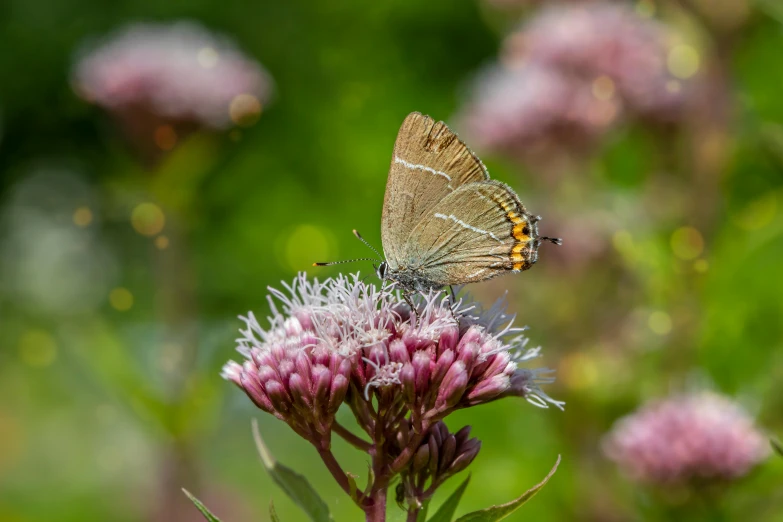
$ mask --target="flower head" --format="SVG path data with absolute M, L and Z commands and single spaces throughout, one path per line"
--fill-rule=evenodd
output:
M 676 396 L 649 404 L 638 411 L 618 421 L 604 442 L 605 453 L 631 477 L 641 482 L 662 485 L 684 484 L 707 480 L 729 480 L 743 476 L 769 455 L 768 440 L 754 427 L 752 419 L 740 406 L 727 398 L 713 393 L 705 392 L 699 394 Z
M 357 276 L 310 281 L 301 273 L 284 292 L 272 289 L 270 327 L 262 328 L 252 313 L 242 318 L 246 325 L 237 341 L 239 352 L 246 358 L 242 364 L 231 361 L 224 368 L 223 375 L 243 389 L 258 407 L 283 420 L 308 440 L 327 440 L 337 407 L 344 402 L 348 403 L 359 420 L 371 424 L 372 397 L 398 412 L 400 421 L 408 414 L 414 430 L 421 433 L 454 410 L 511 395 L 520 396 L 539 406 L 562 405 L 544 393 L 538 385 L 550 381 L 538 378 L 540 371 L 518 368 L 518 364 L 538 355 L 538 348 L 527 349 L 527 339 L 510 323 L 514 320 L 497 309 L 491 314 L 472 314 L 458 302 L 453 312 L 445 295 L 437 291 L 422 296 L 418 311 L 413 315 L 404 300 L 387 286 L 381 288 L 363 283 Z
M 460 112 L 459 118 L 471 140 L 486 149 L 523 157 L 532 152 L 558 147 L 583 148 L 593 143 L 609 129 L 628 116 L 664 121 L 675 120 L 682 115 L 690 85 L 671 75 L 666 66 L 672 32 L 662 23 L 640 17 L 632 10 L 617 3 L 587 2 L 546 7 L 506 38 L 499 63 L 478 75 L 468 101 Z M 688 47 L 689 58 L 694 51 Z
M 212 128 L 224 128 L 256 115 L 270 96 L 272 85 L 271 78 L 258 63 L 242 54 L 231 42 L 222 37 L 212 34 L 199 25 L 189 22 L 179 22 L 171 25 L 157 24 L 137 24 L 126 27 L 110 38 L 82 52 L 73 69 L 73 81 L 76 91 L 84 98 L 114 113 L 142 112 L 166 121 L 186 122 Z

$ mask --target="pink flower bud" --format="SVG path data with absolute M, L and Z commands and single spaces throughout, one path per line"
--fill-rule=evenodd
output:
M 304 379 L 299 373 L 295 373 L 290 376 L 288 386 L 293 402 L 300 408 L 312 411 L 313 405 L 313 397 L 310 389 L 306 384 Z
M 449 325 L 444 327 L 440 335 L 438 342 L 438 353 L 448 350 L 454 350 L 459 340 L 459 330 L 458 326 L 454 324 Z
M 314 398 L 314 406 L 317 412 L 324 412 L 328 411 L 328 402 L 332 379 L 332 374 L 326 366 L 318 365 L 313 368 Z
M 471 390 L 467 393 L 467 399 L 472 403 L 486 402 L 501 395 L 510 387 L 510 380 L 508 376 L 501 374 L 493 376 L 489 379 L 481 381 Z
M 332 415 L 336 413 L 344 399 L 349 385 L 349 381 L 347 377 L 341 374 L 339 374 L 333 377 L 331 385 L 328 407 L 328 412 Z
M 253 379 L 247 374 L 242 374 L 240 377 L 240 382 L 239 384 L 244 390 L 250 399 L 261 409 L 270 413 L 273 413 L 275 409 L 258 381 Z
M 434 387 L 438 387 L 454 361 L 455 355 L 453 351 L 449 350 L 442 353 L 438 359 L 432 372 L 431 380 L 431 385 Z
M 283 415 L 287 415 L 291 406 L 291 399 L 288 395 L 283 385 L 278 381 L 271 380 L 264 384 L 265 391 L 275 410 Z
M 416 399 L 415 378 L 415 370 L 412 363 L 406 363 L 403 367 L 400 373 L 400 379 L 402 386 L 403 397 L 407 404 L 414 404 Z
M 460 361 L 456 361 L 449 369 L 440 386 L 436 404 L 444 404 L 447 409 L 457 404 L 462 397 L 468 384 L 468 376 L 464 364 Z
M 402 340 L 397 339 L 391 342 L 389 346 L 389 352 L 390 360 L 394 362 L 406 363 L 410 362 L 408 350 L 405 344 Z
M 412 362 L 415 372 L 415 388 L 417 394 L 422 395 L 429 389 L 430 379 L 431 354 L 427 351 L 418 351 L 414 353 Z

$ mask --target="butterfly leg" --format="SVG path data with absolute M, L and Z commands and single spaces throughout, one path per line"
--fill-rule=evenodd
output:
M 449 308 L 451 312 L 453 318 L 457 324 L 458 328 L 460 327 L 460 321 L 455 312 L 455 308 L 457 303 L 456 297 L 453 286 L 450 285 L 448 286 L 450 294 L 449 303 Z
M 405 301 L 411 309 L 411 313 L 412 315 L 416 315 L 417 314 L 417 310 L 411 298 L 411 294 L 409 292 L 403 291 L 402 296 Z

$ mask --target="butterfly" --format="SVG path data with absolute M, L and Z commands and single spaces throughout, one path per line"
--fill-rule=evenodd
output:
M 483 163 L 448 126 L 418 112 L 408 114 L 403 122 L 394 146 L 383 206 L 381 232 L 384 260 L 375 268 L 379 278 L 393 282 L 407 294 L 486 280 L 507 273 L 528 270 L 538 261 L 538 248 L 543 240 L 561 245 L 561 239 L 538 235 L 538 223 L 541 218 L 528 212 L 512 189 L 504 183 L 491 179 Z M 355 230 L 355 235 L 372 248 Z M 335 263 L 315 263 L 322 266 Z

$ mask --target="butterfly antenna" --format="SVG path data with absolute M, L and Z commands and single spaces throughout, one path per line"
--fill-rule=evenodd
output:
M 352 232 L 356 237 L 374 252 L 375 252 L 377 256 L 378 254 L 379 260 L 383 260 L 383 256 L 379 253 L 377 249 L 375 248 L 368 242 L 362 237 L 356 229 L 355 228 Z
M 562 239 L 560 238 L 556 238 L 543 236 L 539 239 L 546 241 L 548 241 L 556 245 L 562 245 Z
M 378 261 L 374 258 L 358 258 L 356 259 L 346 260 L 331 262 L 319 262 L 313 263 L 313 266 L 329 266 L 347 263 L 362 261 Z
M 353 229 L 353 234 L 368 247 L 375 253 L 377 254 L 379 259 L 371 258 L 359 258 L 348 260 L 329 262 L 324 263 L 320 262 L 313 263 L 313 266 L 329 266 L 360 261 L 374 261 L 383 260 L 383 256 L 381 256 L 379 252 L 360 235 L 357 230 Z

